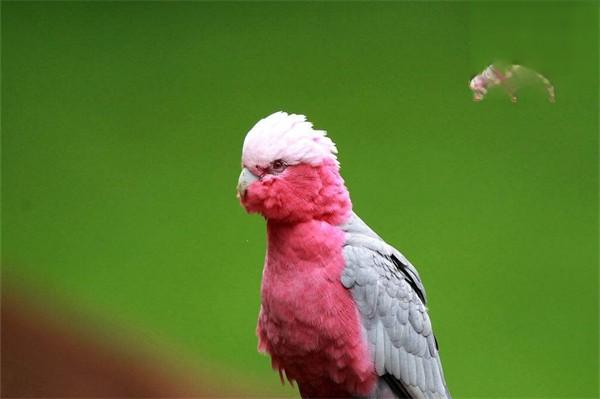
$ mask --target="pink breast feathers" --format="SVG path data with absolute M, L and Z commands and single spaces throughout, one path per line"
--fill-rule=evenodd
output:
M 345 235 L 339 228 L 324 221 L 312 220 L 303 223 L 291 224 L 268 221 L 268 254 L 263 276 L 261 313 L 258 322 L 259 350 L 268 352 L 271 356 L 273 368 L 286 375 L 290 382 L 297 381 L 302 395 L 312 397 L 337 397 L 368 394 L 375 386 L 376 378 L 357 310 L 350 293 L 341 285 L 340 278 L 344 265 L 342 250 Z

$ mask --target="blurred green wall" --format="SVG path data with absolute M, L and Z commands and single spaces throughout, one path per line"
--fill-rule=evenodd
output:
M 296 395 L 294 388 L 282 387 L 267 358 L 257 355 L 255 329 L 265 237 L 263 220 L 245 215 L 235 198 L 242 140 L 249 127 L 276 109 L 305 114 L 337 142 L 343 172 L 358 214 L 417 265 L 425 282 L 449 386 L 454 397 L 596 397 L 598 388 L 598 3 L 560 2 L 242 3 L 2 2 L 2 254 L 4 279 L 34 288 L 41 297 L 56 298 L 99 319 L 110 333 L 128 329 L 159 336 L 166 347 L 176 348 L 190 361 L 206 361 L 235 381 L 250 381 L 256 394 Z M 529 88 L 515 106 L 498 91 L 479 104 L 473 103 L 466 84 L 472 76 L 497 59 L 532 66 L 554 81 L 558 103 L 549 105 L 542 93 Z

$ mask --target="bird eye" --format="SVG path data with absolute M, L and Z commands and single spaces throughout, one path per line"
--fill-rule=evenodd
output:
M 284 171 L 286 169 L 287 165 L 283 160 L 279 159 L 274 161 L 271 164 L 271 171 L 275 173 L 280 173 Z

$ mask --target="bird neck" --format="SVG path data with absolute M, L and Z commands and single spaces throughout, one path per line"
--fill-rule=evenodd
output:
M 318 168 L 319 177 L 322 185 L 317 195 L 313 200 L 313 212 L 307 213 L 307 220 L 311 220 L 322 221 L 335 226 L 342 224 L 347 221 L 352 212 L 352 205 L 349 194 L 343 179 L 340 174 L 338 165 L 334 162 L 330 160 L 325 160 Z
M 314 220 L 292 223 L 284 223 L 277 221 L 267 221 L 267 266 L 270 272 L 277 273 L 293 270 L 298 271 L 329 266 L 330 259 L 336 257 L 343 244 L 344 238 L 344 233 L 339 227 L 320 220 Z

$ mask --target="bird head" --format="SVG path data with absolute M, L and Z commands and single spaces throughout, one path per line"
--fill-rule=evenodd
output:
M 481 101 L 487 92 L 486 83 L 484 78 L 480 74 L 472 79 L 469 83 L 469 87 L 473 93 L 473 101 Z
M 304 115 L 288 114 L 284 112 L 277 112 L 259 121 L 247 134 L 242 149 L 242 171 L 237 185 L 238 197 L 243 206 L 249 213 L 259 213 L 269 220 L 285 222 L 296 222 L 314 219 L 323 220 L 336 224 L 344 221 L 349 214 L 351 207 L 348 192 L 340 175 L 336 146 L 323 130 L 315 130 Z

